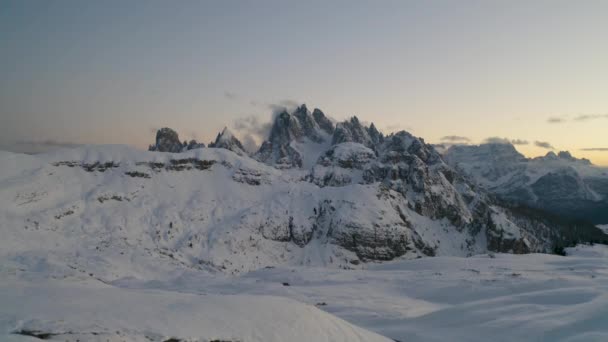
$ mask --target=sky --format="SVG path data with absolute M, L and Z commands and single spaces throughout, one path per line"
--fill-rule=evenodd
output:
M 338 122 L 355 115 L 363 122 L 374 122 L 385 134 L 404 129 L 432 143 L 481 143 L 488 139 L 515 142 L 518 150 L 528 156 L 543 155 L 552 150 L 570 150 L 574 156 L 590 158 L 597 165 L 608 165 L 608 19 L 608 1 L 432 1 L 198 1 L 112 1 L 5 0 L 0 2 L 0 148 L 22 150 L 66 145 L 120 143 L 145 148 L 153 142 L 156 129 L 167 126 L 175 129 L 183 140 L 193 138 L 208 143 L 226 125 L 243 137 L 268 123 L 275 106 L 306 103 L 309 109 L 318 107 Z

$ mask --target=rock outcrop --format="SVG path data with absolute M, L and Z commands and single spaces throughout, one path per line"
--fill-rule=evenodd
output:
M 170 128 L 165 127 L 158 130 L 156 134 L 155 144 L 149 146 L 148 150 L 151 151 L 165 152 L 178 153 L 189 150 L 206 147 L 201 143 L 199 143 L 195 140 L 180 142 L 179 137 L 177 132 Z
M 214 142 L 210 143 L 207 147 L 214 148 L 223 148 L 234 152 L 239 155 L 243 156 L 247 155 L 244 148 L 242 144 L 233 134 L 226 126 L 222 131 L 222 132 L 218 134 Z

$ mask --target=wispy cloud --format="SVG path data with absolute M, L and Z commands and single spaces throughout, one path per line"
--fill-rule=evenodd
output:
M 489 137 L 484 140 L 483 143 L 488 144 L 509 144 L 511 143 L 509 139 L 505 138 L 495 137 Z
M 235 92 L 230 91 L 226 90 L 228 91 L 224 91 L 224 97 L 229 100 L 235 100 L 239 97 L 238 96 Z
M 412 128 L 409 126 L 404 125 L 399 123 L 394 123 L 396 124 L 390 124 L 386 125 L 381 129 L 385 132 L 383 133 L 391 133 L 403 130 L 410 131 L 412 131 Z
M 549 117 L 547 121 L 549 123 L 562 123 L 566 121 L 567 120 L 563 117 L 557 117 L 553 116 L 555 117 Z
M 513 145 L 528 145 L 529 143 L 529 141 L 520 139 L 515 139 L 511 140 L 511 142 Z
M 266 139 L 268 136 L 272 127 L 272 121 L 261 119 L 259 116 L 251 115 L 243 118 L 237 119 L 233 122 L 233 127 L 242 137 L 242 142 L 245 149 L 250 152 L 254 152 L 259 147 L 259 143 Z
M 548 142 L 539 141 L 535 141 L 534 144 L 535 146 L 546 149 L 554 149 L 554 147 Z
M 593 120 L 604 119 L 608 119 L 608 114 L 581 114 L 571 119 L 566 116 L 553 116 L 548 118 L 547 121 L 549 123 L 553 123 L 578 122 L 584 122 Z
M 526 140 L 518 139 L 513 139 L 497 137 L 489 137 L 484 140 L 483 143 L 488 144 L 504 144 L 523 145 L 527 145 L 530 143 Z
M 463 136 L 451 135 L 447 135 L 449 136 L 443 136 L 440 140 L 444 142 L 455 143 L 467 143 L 471 142 L 471 139 L 467 137 Z
M 272 111 L 273 115 L 273 117 L 284 111 L 291 112 L 295 111 L 296 108 L 302 104 L 303 103 L 293 100 L 289 99 L 285 99 L 280 101 L 276 103 L 269 103 L 265 106 Z
M 608 119 L 608 114 L 583 114 L 585 115 L 580 115 L 574 118 L 575 121 L 586 121 L 600 119 Z
M 597 151 L 608 152 L 608 148 L 602 148 L 604 147 L 597 148 L 598 147 L 594 148 L 582 148 L 579 150 L 584 151 Z

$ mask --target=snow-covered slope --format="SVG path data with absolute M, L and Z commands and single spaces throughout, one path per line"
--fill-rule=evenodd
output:
M 361 270 L 350 270 L 304 267 L 263 269 L 238 276 L 227 277 L 189 270 L 157 273 L 144 278 L 126 277 L 107 285 L 85 277 L 65 277 L 41 265 L 24 270 L 4 262 L 0 266 L 0 341 L 40 341 L 13 333 L 60 334 L 47 337 L 57 341 L 168 341 L 173 338 L 191 342 L 218 339 L 232 341 L 386 341 L 378 336 L 357 328 L 353 324 L 399 341 L 605 341 L 608 337 L 608 327 L 605 323 L 608 305 L 608 248 L 602 245 L 580 246 L 567 249 L 567 257 L 541 254 L 516 255 L 498 254 L 481 255 L 467 258 L 444 257 L 403 260 L 373 265 Z
M 313 341 L 336 342 L 389 342 L 389 339 L 350 324 L 311 305 L 307 305 L 290 299 L 273 296 L 253 295 L 202 295 L 180 293 L 173 291 L 123 289 L 99 283 L 47 280 L 36 283 L 16 280 L 2 280 L 0 284 L 0 340 L 23 341 L 50 340 L 74 342 L 79 341 L 187 341 L 198 342 L 221 341 L 282 342 L 286 341 L 303 342 Z

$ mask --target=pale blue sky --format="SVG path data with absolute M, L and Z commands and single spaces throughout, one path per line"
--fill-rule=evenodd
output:
M 608 148 L 608 95 L 608 48 L 605 42 L 608 32 L 608 1 L 180 1 L 19 1 L 0 1 L 0 144 L 6 145 L 19 141 L 53 141 L 83 143 L 124 143 L 143 147 L 154 140 L 154 129 L 166 125 L 177 129 L 183 139 L 195 137 L 207 143 L 225 125 L 232 126 L 237 119 L 257 115 L 262 122 L 270 117 L 268 105 L 288 100 L 306 103 L 310 108 L 319 107 L 336 120 L 355 115 L 365 121 L 372 121 L 385 130 L 406 129 L 435 143 L 448 134 L 468 137 L 475 143 L 492 136 L 526 140 L 531 143 L 517 148 L 529 155 L 545 154 L 548 150 L 534 146 L 534 141 L 549 142 L 558 149 L 569 149 L 576 155 L 585 156 L 601 164 L 608 164 L 608 151 L 581 151 L 585 148 Z M 590 120 L 574 120 L 581 115 L 597 115 Z M 562 123 L 548 123 L 550 117 L 562 117 Z

